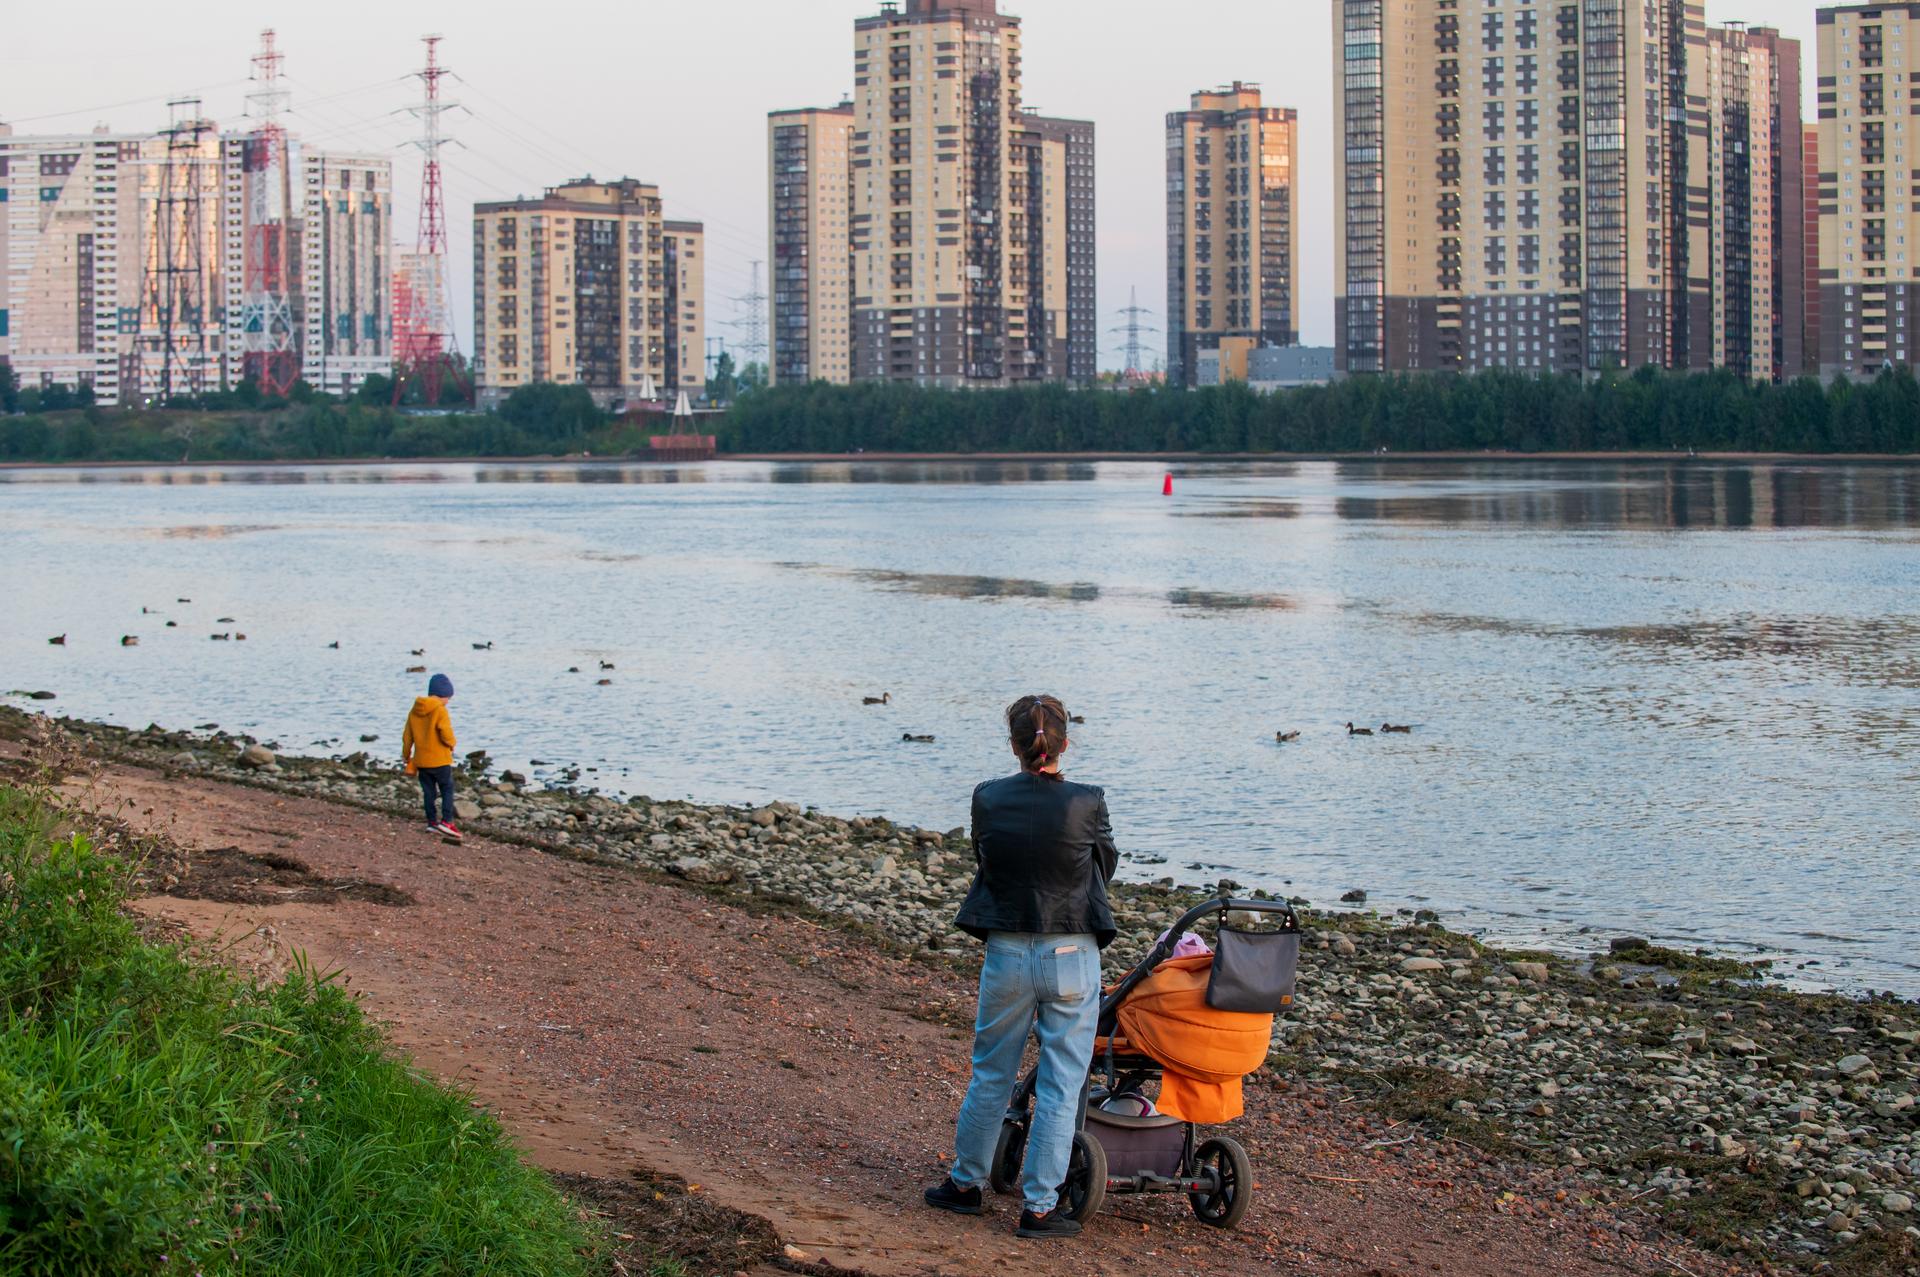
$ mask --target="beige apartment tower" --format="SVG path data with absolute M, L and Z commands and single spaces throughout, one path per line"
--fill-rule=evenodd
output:
M 1705 99 L 1708 161 L 1704 182 L 1709 229 L 1706 269 L 1710 293 L 1709 363 L 1757 380 L 1782 380 L 1807 374 L 1804 289 L 1806 255 L 1799 45 L 1770 28 L 1712 28 L 1696 51 L 1695 97 Z
M 1920 283 L 1914 268 L 1920 233 L 1920 147 L 1912 130 L 1920 130 L 1920 3 L 1822 8 L 1817 13 L 1819 288 L 1819 360 L 1822 374 L 1866 378 L 1892 366 L 1920 364 L 1920 343 L 1915 337 L 1916 312 L 1920 312 Z
M 1579 4 L 1496 0 L 1334 0 L 1336 361 L 1347 372 L 1504 369 L 1585 373 L 1650 364 L 1674 369 L 1704 365 L 1711 356 L 1705 114 L 1689 81 L 1689 49 L 1705 42 L 1701 0 L 1582 0 Z
M 1299 330 L 1299 256 L 1298 120 L 1293 108 L 1262 107 L 1259 86 L 1237 82 L 1229 87 L 1192 94 L 1190 109 L 1166 117 L 1167 192 L 1168 377 L 1175 384 L 1195 385 L 1201 350 L 1297 345 Z
M 700 389 L 704 383 L 704 245 L 700 223 L 666 221 L 657 187 L 630 179 L 602 183 L 585 177 L 550 189 L 541 198 L 477 204 L 474 217 L 475 378 L 480 406 L 493 407 L 515 388 L 540 382 L 586 386 L 603 406 Z
M 850 142 L 850 377 L 855 380 L 896 380 L 937 386 L 992 386 L 1091 377 L 1093 352 L 1093 126 L 1088 122 L 1049 119 L 1021 110 L 1021 20 L 999 12 L 995 0 L 905 0 L 855 22 L 855 84 Z
M 802 383 L 816 380 L 845 385 L 851 378 L 851 251 L 849 228 L 852 212 L 849 155 L 855 110 L 850 101 L 833 108 L 808 108 L 770 112 L 768 120 L 770 210 L 769 215 L 772 320 L 769 371 L 772 384 Z

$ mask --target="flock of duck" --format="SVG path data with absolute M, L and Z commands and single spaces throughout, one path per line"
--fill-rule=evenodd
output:
M 244 632 L 228 631 L 209 634 L 210 641 L 246 641 L 247 636 Z M 121 647 L 139 647 L 141 640 L 138 634 L 123 634 L 118 640 Z M 49 645 L 63 647 L 67 645 L 68 634 L 63 633 L 46 639 Z M 232 625 L 236 618 L 222 616 L 216 619 L 216 624 Z M 153 609 L 143 606 L 140 611 L 143 616 L 158 615 Z M 164 620 L 164 628 L 179 628 L 176 620 Z M 183 597 L 176 600 L 177 604 L 191 604 L 192 599 Z M 329 646 L 337 648 L 338 642 Z
M 878 694 L 862 696 L 862 706 L 890 706 L 892 699 L 890 690 Z M 1284 745 L 1296 742 L 1301 738 L 1301 730 L 1276 730 L 1274 737 L 1276 744 Z M 1385 722 L 1376 730 L 1380 734 L 1412 734 L 1413 726 Z M 1349 737 L 1373 737 L 1376 729 L 1357 726 L 1351 720 L 1344 726 Z M 935 743 L 935 735 L 902 732 L 901 743 Z M 245 641 L 246 634 L 230 631 L 213 633 L 209 637 L 215 641 Z M 121 635 L 120 645 L 126 647 L 139 646 L 139 635 Z M 492 651 L 495 644 L 490 640 L 470 644 L 474 651 Z M 66 646 L 68 635 L 64 633 L 46 639 L 51 646 Z M 409 665 L 405 673 L 420 674 L 427 671 L 426 665 Z M 600 671 L 614 671 L 615 664 L 600 659 L 597 663 Z M 1069 722 L 1076 725 L 1086 723 L 1083 715 L 1069 715 Z M 603 676 L 596 681 L 596 686 L 610 686 L 613 680 Z M 425 656 L 425 648 L 409 650 L 413 657 Z M 215 623 L 231 624 L 235 618 L 221 616 Z M 338 650 L 341 644 L 336 640 L 326 645 L 331 650 Z M 567 673 L 581 673 L 580 666 L 569 666 Z M 176 627 L 177 622 L 170 620 L 164 622 L 168 628 Z M 178 603 L 190 603 L 191 599 L 181 598 Z M 142 614 L 149 614 L 149 609 L 142 607 Z
M 891 704 L 891 691 L 884 691 L 878 695 L 864 695 L 862 699 L 863 706 L 886 706 Z M 1412 734 L 1413 726 L 1404 724 L 1382 723 L 1377 730 L 1379 734 Z M 1275 743 L 1283 745 L 1298 741 L 1302 736 L 1301 730 L 1277 730 L 1274 734 Z M 935 735 L 906 732 L 901 735 L 902 743 L 933 743 L 936 739 Z M 1348 736 L 1369 737 L 1376 735 L 1376 729 L 1357 726 L 1350 720 L 1345 726 Z M 1069 715 L 1069 722 L 1073 724 L 1083 724 L 1087 721 L 1082 715 Z
M 862 699 L 863 706 L 886 706 L 891 704 L 891 691 L 884 691 L 878 695 L 864 695 Z M 1412 734 L 1413 726 L 1389 723 L 1381 723 L 1377 730 L 1379 734 Z M 1302 734 L 1300 730 L 1283 730 L 1274 732 L 1275 743 L 1283 745 L 1298 741 Z M 902 743 L 932 743 L 937 739 L 932 734 L 902 733 L 901 739 Z M 1345 725 L 1348 736 L 1371 737 L 1376 734 L 1376 729 L 1357 726 L 1349 720 Z M 1069 722 L 1073 724 L 1084 724 L 1086 720 L 1082 715 L 1069 715 Z

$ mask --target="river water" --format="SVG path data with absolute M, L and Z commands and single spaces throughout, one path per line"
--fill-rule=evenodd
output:
M 1068 757 L 1072 774 L 1105 785 L 1130 876 L 1267 885 L 1327 906 L 1360 887 L 1378 908 L 1424 907 L 1508 942 L 1585 946 L 1621 932 L 1780 958 L 1785 975 L 1806 982 L 1920 994 L 1915 922 L 1920 731 L 1920 467 L 1613 462 L 1195 464 L 1179 466 L 1168 498 L 1156 463 L 539 464 L 0 471 L 0 688 L 50 688 L 59 712 L 136 725 L 218 723 L 305 753 L 394 748 L 423 663 L 453 676 L 461 744 L 543 775 L 568 762 L 605 790 L 734 802 L 784 799 L 944 828 L 964 824 L 971 785 L 1010 766 L 998 714 L 1018 694 L 1051 690 L 1084 718 Z M 1412 724 L 1411 735 L 1348 737 L 1348 722 Z

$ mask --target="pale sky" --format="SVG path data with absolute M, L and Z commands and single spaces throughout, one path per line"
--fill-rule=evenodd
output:
M 277 28 L 293 110 L 288 126 L 316 144 L 393 151 L 396 163 L 396 221 L 409 248 L 417 215 L 419 154 L 403 143 L 417 128 L 402 109 L 417 98 L 422 33 L 442 34 L 442 61 L 461 77 L 446 81 L 446 95 L 469 109 L 448 115 L 448 131 L 463 143 L 444 152 L 456 318 L 465 348 L 470 334 L 470 207 L 475 201 L 533 194 L 573 176 L 634 177 L 660 185 L 668 215 L 707 223 L 709 335 L 731 335 L 754 260 L 766 258 L 766 111 L 834 102 L 852 87 L 852 20 L 879 11 L 879 0 L 735 0 L 731 3 L 470 0 L 463 4 L 361 0 L 268 4 L 207 0 L 175 5 L 109 0 L 87 4 L 10 5 L 0 49 L 0 120 L 25 132 L 154 129 L 165 125 L 167 98 L 196 92 L 215 120 L 239 122 L 260 27 Z M 1332 344 L 1331 3 L 1327 0 L 1205 0 L 1181 5 L 1135 0 L 1000 0 L 1024 20 L 1024 102 L 1047 113 L 1093 119 L 1098 126 L 1098 284 L 1102 330 L 1118 326 L 1131 287 L 1164 330 L 1164 118 L 1195 90 L 1239 79 L 1261 83 L 1265 102 L 1301 111 L 1304 340 Z M 1814 5 L 1783 0 L 1709 0 L 1708 20 L 1772 25 L 1801 40 L 1807 118 L 1812 120 Z M 1103 331 L 1101 367 L 1119 367 L 1123 337 Z M 1157 333 L 1145 339 L 1150 353 L 1165 351 Z

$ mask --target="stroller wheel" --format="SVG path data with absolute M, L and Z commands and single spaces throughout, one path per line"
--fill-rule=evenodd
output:
M 1188 1193 L 1196 1217 L 1206 1224 L 1225 1229 L 1236 1228 L 1250 1206 L 1253 1182 L 1250 1161 L 1244 1148 L 1232 1138 L 1218 1137 L 1206 1140 L 1195 1153 L 1195 1170 L 1197 1175 L 1212 1174 L 1217 1187 L 1211 1192 Z
M 1067 1174 L 1060 1191 L 1059 1207 L 1068 1219 L 1083 1222 L 1098 1212 L 1105 1196 L 1108 1167 L 1106 1154 L 1098 1139 L 1084 1129 L 1074 1134 Z
M 1027 1130 L 1022 1124 L 1012 1121 L 1003 1121 L 997 1141 L 989 1173 L 989 1184 L 995 1193 L 1004 1195 L 1014 1191 L 1018 1185 L 1023 1164 Z

